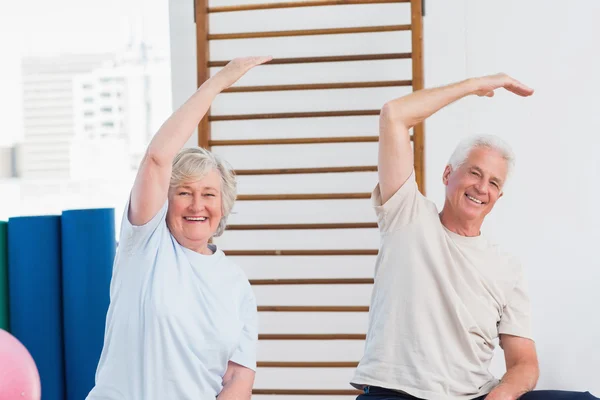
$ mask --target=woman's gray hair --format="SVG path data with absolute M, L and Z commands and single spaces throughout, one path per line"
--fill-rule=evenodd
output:
M 236 177 L 232 167 L 224 160 L 219 156 L 203 148 L 196 147 L 192 148 L 186 148 L 180 151 L 173 161 L 170 183 L 171 188 L 179 186 L 185 182 L 195 181 L 201 179 L 205 176 L 212 170 L 218 171 L 221 177 L 222 216 L 217 229 L 213 236 L 220 236 L 225 229 L 228 217 L 233 207 L 237 194 L 237 186 Z
M 509 145 L 504 141 L 498 137 L 493 135 L 475 135 L 462 140 L 457 146 L 449 159 L 448 163 L 454 171 L 464 164 L 473 149 L 481 147 L 494 150 L 500 153 L 507 163 L 507 178 L 510 176 L 515 165 L 515 154 Z

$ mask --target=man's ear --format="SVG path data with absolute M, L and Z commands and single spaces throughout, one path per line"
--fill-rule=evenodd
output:
M 446 186 L 448 185 L 449 177 L 453 170 L 452 169 L 451 165 L 446 165 L 446 167 L 445 167 L 442 179 L 444 185 Z

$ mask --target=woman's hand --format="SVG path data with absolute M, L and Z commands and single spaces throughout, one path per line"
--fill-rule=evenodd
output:
M 272 56 L 256 56 L 252 57 L 246 57 L 236 58 L 231 61 L 222 69 L 210 79 L 218 83 L 218 85 L 221 90 L 225 90 L 236 82 L 251 69 L 257 66 L 272 60 Z

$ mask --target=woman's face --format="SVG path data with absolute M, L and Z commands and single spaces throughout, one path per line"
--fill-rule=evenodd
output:
M 167 214 L 167 224 L 171 233 L 182 246 L 201 253 L 210 254 L 207 245 L 209 240 L 217 230 L 222 217 L 222 207 L 221 176 L 217 170 L 212 170 L 201 179 L 196 181 L 183 182 L 180 186 L 169 188 L 169 206 Z

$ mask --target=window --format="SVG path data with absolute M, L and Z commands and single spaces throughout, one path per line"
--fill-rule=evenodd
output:
M 131 166 L 131 157 L 145 150 L 149 140 L 140 128 L 150 124 L 149 130 L 155 132 L 172 111 L 170 91 L 169 0 L 158 0 L 145 3 L 142 11 L 134 1 L 100 2 L 95 0 L 59 1 L 50 8 L 46 0 L 31 0 L 26 2 L 13 1 L 10 8 L 0 11 L 0 19 L 9 18 L 2 26 L 3 36 L 17 39 L 17 45 L 2 48 L 3 61 L 0 65 L 0 75 L 11 80 L 0 95 L 5 98 L 3 118 L 6 128 L 0 136 L 0 146 L 17 147 L 15 164 L 19 166 L 21 176 L 12 180 L 10 190 L 0 176 L 0 193 L 13 192 L 16 201 L 4 202 L 0 208 L 0 216 L 59 214 L 69 208 L 115 207 L 115 216 L 120 216 L 139 165 Z M 64 189 L 61 194 L 45 189 L 45 182 Z M 152 106 L 146 110 L 143 94 L 146 90 Z M 105 29 L 110 24 L 117 24 L 119 29 Z M 147 82 L 142 78 L 148 73 L 152 75 Z M 120 217 L 116 217 L 117 233 Z M 24 190 L 34 185 L 36 190 Z

